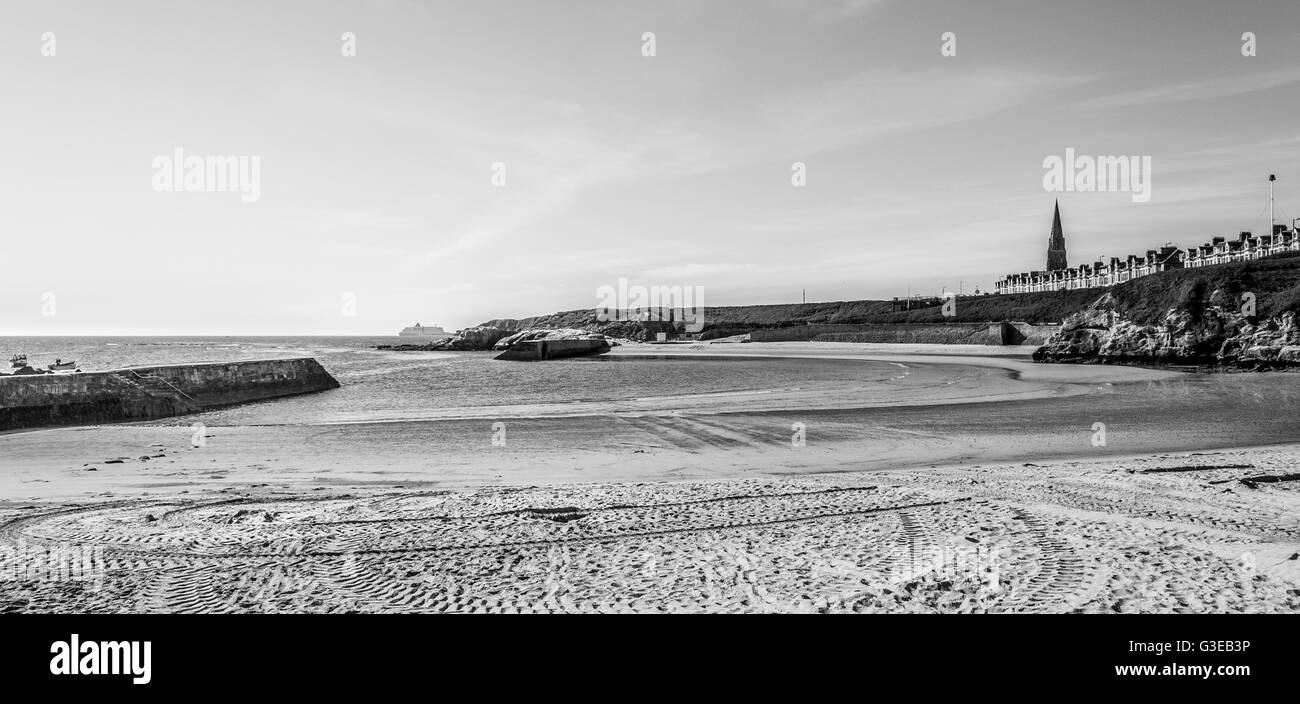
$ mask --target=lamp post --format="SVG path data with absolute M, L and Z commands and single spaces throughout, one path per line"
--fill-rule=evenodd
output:
M 1270 174 L 1269 179 L 1269 210 L 1270 220 L 1267 234 L 1272 237 L 1274 230 L 1274 183 L 1277 177 L 1273 174 Z

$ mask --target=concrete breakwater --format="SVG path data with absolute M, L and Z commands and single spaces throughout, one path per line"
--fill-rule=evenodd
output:
M 609 350 L 609 345 L 604 339 L 581 339 L 577 340 L 529 340 L 516 343 L 493 359 L 500 360 L 523 361 L 535 361 L 596 354 L 600 354 Z
M 201 411 L 217 407 L 338 388 L 338 382 L 313 358 L 286 359 L 136 367 L 111 371 L 23 376 L 0 376 L 0 430 L 58 425 L 88 424 L 152 419 Z
M 593 333 L 578 329 L 540 329 L 520 332 L 499 340 L 492 349 L 502 352 L 495 359 L 500 360 L 535 361 L 593 354 L 601 354 L 610 350 L 610 344 L 603 334 Z

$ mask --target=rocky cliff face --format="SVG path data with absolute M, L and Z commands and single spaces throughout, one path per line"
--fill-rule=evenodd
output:
M 1189 364 L 1230 366 L 1241 368 L 1264 369 L 1300 366 L 1300 335 L 1294 311 L 1260 320 L 1237 307 L 1236 299 L 1216 289 L 1206 301 L 1169 309 L 1158 323 L 1138 324 L 1122 313 L 1109 292 L 1084 310 L 1066 318 L 1059 332 L 1033 353 L 1033 360 L 1041 362 Z
M 457 331 L 452 337 L 430 342 L 415 344 L 379 345 L 376 349 L 404 351 L 482 351 L 491 350 L 498 341 L 517 332 L 516 329 L 495 326 L 490 323 Z
M 641 341 L 653 340 L 657 332 L 671 331 L 671 323 L 652 321 L 597 321 L 593 310 L 583 310 L 519 319 L 494 319 L 473 327 L 457 331 L 452 337 L 436 341 L 413 344 L 381 345 L 376 348 L 403 351 L 484 351 L 505 348 L 497 345 L 502 340 L 530 332 L 543 336 L 549 333 L 558 334 L 554 339 L 565 339 L 566 335 L 596 335 L 601 337 Z
M 376 348 L 403 351 L 502 351 L 519 342 L 538 340 L 558 341 L 563 340 L 607 340 L 606 334 L 578 328 L 554 328 L 536 327 L 532 324 L 533 318 L 522 321 L 512 320 L 494 320 L 479 326 L 461 330 L 451 337 L 441 340 L 419 344 L 383 345 Z
M 606 337 L 638 341 L 654 340 L 657 332 L 672 332 L 673 323 L 659 321 L 619 320 L 598 321 L 594 310 L 586 309 L 520 319 L 501 319 L 489 321 L 482 325 L 519 332 L 538 330 L 566 330 L 599 334 Z
M 504 327 L 500 327 L 490 324 L 486 324 L 457 331 L 453 337 L 433 343 L 431 349 L 456 350 L 490 350 L 500 340 L 514 333 L 515 329 Z

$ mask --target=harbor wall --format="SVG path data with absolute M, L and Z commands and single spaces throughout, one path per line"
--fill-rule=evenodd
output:
M 0 430 L 58 425 L 90 424 L 152 419 L 202 411 L 212 408 L 338 388 L 338 382 L 313 358 L 136 367 L 112 371 L 16 376 L 0 376 Z

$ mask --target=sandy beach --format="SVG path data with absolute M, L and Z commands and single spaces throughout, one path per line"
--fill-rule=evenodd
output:
M 426 418 L 367 416 L 355 421 L 297 425 L 242 421 L 274 414 L 275 402 L 157 422 L 0 434 L 0 575 L 0 609 L 7 611 L 645 611 L 1232 612 L 1300 609 L 1300 495 L 1297 483 L 1240 480 L 1293 473 L 1300 450 L 1297 420 L 1276 410 L 1295 407 L 1296 375 L 1238 376 L 1245 391 L 1224 401 L 1220 380 L 1142 368 L 1032 364 L 1023 349 L 816 343 L 619 346 L 609 356 L 770 356 L 882 362 L 892 368 L 887 402 L 872 387 L 786 388 L 556 404 L 439 409 Z M 12 579 L 23 554 L 88 553 L 96 566 L 80 579 Z M 194 444 L 195 422 L 203 423 L 201 447 Z

